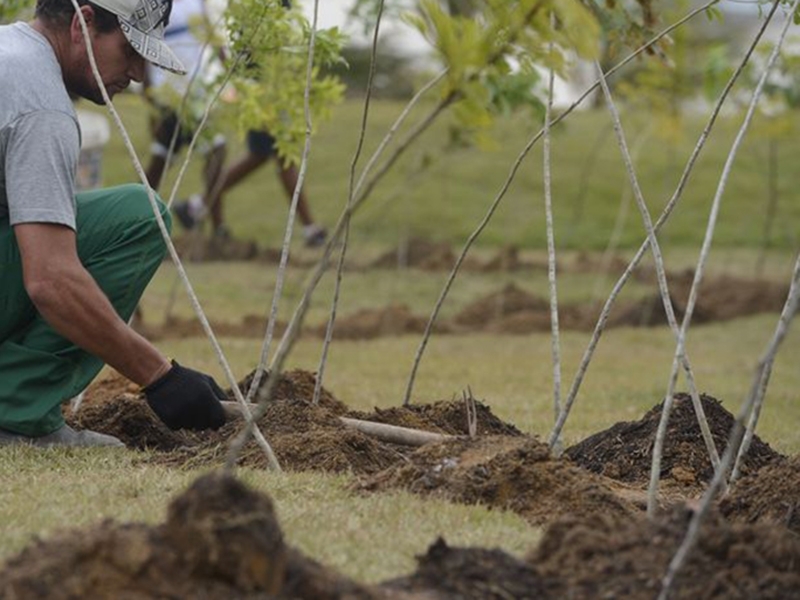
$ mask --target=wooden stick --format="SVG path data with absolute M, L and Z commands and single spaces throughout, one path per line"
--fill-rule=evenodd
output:
M 440 442 L 455 438 L 456 436 L 431 432 L 353 418 L 339 417 L 339 419 L 344 425 L 385 442 L 411 446 L 420 446 L 430 443 Z M 242 406 L 236 402 L 222 401 L 222 406 L 228 418 L 242 418 Z

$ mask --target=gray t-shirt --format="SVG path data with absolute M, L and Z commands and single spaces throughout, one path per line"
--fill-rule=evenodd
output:
M 75 111 L 63 82 L 61 68 L 47 39 L 28 25 L 22 22 L 0 27 L 0 222 L 7 221 L 12 225 L 34 222 L 63 224 L 75 229 L 74 180 L 80 152 L 80 129 Z

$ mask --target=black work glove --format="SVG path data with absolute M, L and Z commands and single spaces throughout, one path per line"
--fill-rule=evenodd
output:
M 190 429 L 199 430 L 211 428 L 216 430 L 225 423 L 226 417 L 220 401 L 227 399 L 223 391 L 211 376 L 183 367 L 173 360 L 171 369 L 163 376 L 143 389 L 148 404 L 160 419 L 171 429 Z

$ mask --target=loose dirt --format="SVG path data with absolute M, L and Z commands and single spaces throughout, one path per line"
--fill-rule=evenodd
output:
M 613 515 L 596 513 L 585 516 L 570 516 L 548 528 L 537 549 L 529 556 L 529 563 L 547 580 L 557 582 L 546 598 L 616 598 L 651 600 L 657 597 L 668 566 L 684 537 L 691 514 L 684 506 L 651 521 L 642 516 L 620 519 Z M 800 598 L 800 540 L 785 530 L 774 526 L 730 524 L 713 512 L 701 528 L 700 540 L 675 582 L 671 599 L 758 599 L 788 600 Z
M 300 370 L 292 370 L 283 374 L 259 427 L 269 441 L 283 468 L 291 470 L 318 470 L 328 472 L 349 472 L 357 476 L 374 474 L 402 460 L 410 448 L 380 441 L 344 426 L 338 417 L 343 416 L 455 435 L 468 435 L 469 429 L 464 401 L 442 401 L 427 405 L 415 405 L 368 413 L 352 411 L 323 387 L 319 405 L 311 405 L 316 379 L 314 374 Z M 157 418 L 140 395 L 136 394 L 121 376 L 115 375 L 90 387 L 79 411 L 75 415 L 65 406 L 66 420 L 75 427 L 91 429 L 119 437 L 130 448 L 160 450 L 151 460 L 175 466 L 200 466 L 219 463 L 224 460 L 228 442 L 238 433 L 241 422 L 231 420 L 218 431 L 194 432 L 169 430 Z M 477 432 L 522 436 L 517 429 L 494 416 L 485 404 L 475 401 Z M 250 466 L 267 467 L 266 457 L 254 441 L 250 441 L 240 456 L 240 463 Z M 252 373 L 238 384 L 244 393 L 250 388 Z M 264 375 L 259 386 L 263 389 L 267 379 Z M 234 399 L 229 389 L 228 397 Z
M 406 461 L 382 472 L 360 484 L 361 490 L 376 491 L 397 488 L 468 504 L 479 504 L 516 512 L 534 524 L 542 524 L 570 512 L 586 513 L 596 511 L 620 515 L 631 515 L 638 510 L 611 490 L 601 478 L 561 460 L 552 458 L 546 445 L 527 437 L 505 436 L 485 436 L 472 439 L 460 439 L 424 446 L 409 456 Z
M 572 461 L 588 470 L 622 482 L 646 486 L 650 476 L 652 450 L 664 403 L 659 403 L 637 421 L 618 423 L 607 429 L 591 436 L 567 449 L 564 454 Z M 661 478 L 680 487 L 702 489 L 713 475 L 713 469 L 700 430 L 689 394 L 680 393 L 675 396 L 666 434 L 661 466 Z M 735 418 L 715 398 L 701 393 L 701 401 L 715 444 L 721 456 L 724 449 Z M 772 462 L 781 456 L 756 435 L 743 464 L 743 473 L 751 473 Z
M 65 533 L 47 542 L 38 542 L 10 560 L 0 574 L 0 597 L 18 600 L 92 598 L 114 600 L 133 600 L 159 598 L 195 598 L 204 600 L 318 598 L 390 598 L 387 594 L 378 594 L 315 563 L 285 544 L 271 500 L 264 495 L 253 491 L 231 477 L 216 474 L 202 477 L 171 503 L 165 523 L 152 527 L 140 524 L 119 525 L 109 520 L 90 530 Z
M 658 594 L 664 573 L 683 538 L 692 513 L 683 506 L 650 522 L 641 516 L 606 512 L 564 517 L 548 527 L 538 546 L 523 561 L 497 549 L 449 547 L 442 537 L 433 543 L 412 574 L 375 585 L 364 585 L 318 563 L 285 542 L 271 499 L 227 475 L 206 474 L 170 503 L 165 523 L 154 526 L 105 522 L 89 530 L 65 532 L 48 541 L 37 541 L 7 562 L 0 572 L 0 597 L 18 600 L 64 600 L 89 597 L 101 600 L 134 600 L 158 598 L 317 600 L 497 600 L 512 598 L 535 600 L 617 598 L 650 600 Z M 753 525 L 730 524 L 713 511 L 700 530 L 699 542 L 676 579 L 670 598 L 795 600 L 800 597 L 800 540 L 784 528 L 761 524 Z
M 733 486 L 729 493 L 720 503 L 720 509 L 723 515 L 733 521 L 743 523 L 770 523 L 785 527 L 800 537 L 800 455 L 784 461 L 778 461 L 763 468 L 753 475 L 742 478 Z

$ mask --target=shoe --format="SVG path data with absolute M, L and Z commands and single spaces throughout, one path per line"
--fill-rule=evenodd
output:
M 313 225 L 304 231 L 305 242 L 305 246 L 309 248 L 317 248 L 322 246 L 325 244 L 327 237 L 327 232 L 325 229 L 315 225 Z
M 174 206 L 174 212 L 179 221 L 185 229 L 192 230 L 200 221 L 205 215 L 206 210 L 202 196 L 198 194 L 194 194 L 186 200 L 176 202 Z
M 213 235 L 214 239 L 221 241 L 229 241 L 232 239 L 232 235 L 230 231 L 226 225 L 221 224 L 214 229 Z
M 188 200 L 174 202 L 175 204 L 173 210 L 178 220 L 186 230 L 192 230 L 198 222 L 191 213 L 190 205 Z
M 0 429 L 0 446 L 6 445 L 27 444 L 39 447 L 48 447 L 52 446 L 65 447 L 125 447 L 124 443 L 116 437 L 87 430 L 76 431 L 66 424 L 50 434 L 38 437 L 27 436 Z

